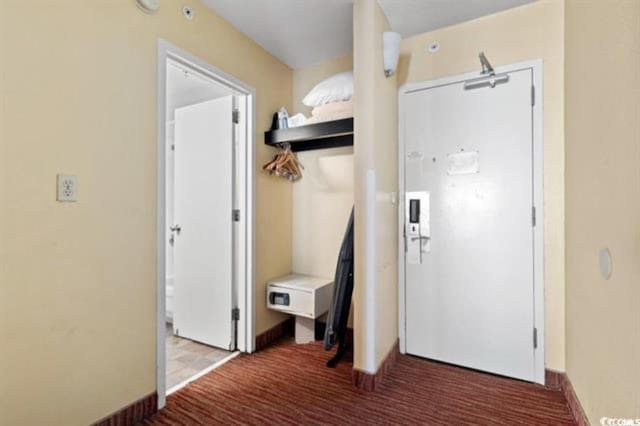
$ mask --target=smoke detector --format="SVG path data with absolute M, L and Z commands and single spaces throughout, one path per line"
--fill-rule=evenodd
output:
M 136 0 L 136 2 L 138 6 L 143 12 L 151 14 L 156 13 L 160 6 L 159 0 Z

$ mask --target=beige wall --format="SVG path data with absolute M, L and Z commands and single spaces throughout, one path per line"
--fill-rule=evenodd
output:
M 554 370 L 565 371 L 565 345 L 564 220 L 564 183 L 563 64 L 564 60 L 563 37 L 563 2 L 558 0 L 542 0 L 532 4 L 403 40 L 398 76 L 400 84 L 424 81 L 479 70 L 478 52 L 484 51 L 494 67 L 527 60 L 544 59 L 544 124 L 545 274 L 545 297 L 546 367 Z M 440 50 L 434 54 L 428 53 L 427 46 L 434 41 L 440 43 Z
M 338 255 L 353 204 L 353 149 L 349 147 L 319 150 L 298 153 L 298 158 L 304 167 L 302 179 L 293 184 L 293 250 L 292 267 L 294 272 L 329 278 L 334 277 Z
M 354 6 L 355 145 L 354 153 L 355 181 L 355 252 L 354 327 L 354 368 L 371 373 L 375 372 L 398 340 L 397 302 L 397 206 L 390 201 L 398 190 L 397 163 L 397 77 L 385 78 L 383 70 L 382 49 L 382 32 L 388 30 L 389 24 L 377 2 L 370 0 L 356 0 Z M 367 176 L 375 175 L 375 184 L 367 186 Z M 375 223 L 375 229 L 367 233 L 367 222 Z
M 337 258 L 353 203 L 353 147 L 338 148 L 298 152 L 298 158 L 304 166 L 303 179 L 293 184 L 293 272 L 333 278 L 335 273 Z M 309 118 L 312 110 L 302 104 L 302 99 L 320 81 L 337 73 L 353 69 L 351 54 L 310 66 L 293 70 L 293 113 L 303 112 Z
M 263 131 L 270 126 L 272 113 L 282 105 L 292 106 L 292 71 L 196 1 L 164 0 L 158 15 L 141 14 L 132 0 L 87 1 L 77 0 L 37 1 L 1 0 L 0 5 L 0 246 L 0 341 L 5 342 L 0 351 L 0 425 L 85 425 L 155 390 L 156 121 L 156 45 L 160 36 L 257 88 L 257 167 L 271 158 L 273 152 L 263 144 Z M 264 281 L 291 270 L 292 186 L 259 174 L 257 181 L 257 332 L 267 329 L 282 317 L 265 309 Z M 55 176 L 60 172 L 78 174 L 79 202 L 70 204 L 55 203 Z M 192 4 L 197 12 L 193 21 L 184 20 L 180 11 L 182 4 Z
M 292 272 L 334 279 L 339 252 L 354 202 L 353 183 L 353 147 L 338 148 L 315 150 L 297 153 L 298 159 L 304 167 L 302 179 L 293 184 L 293 211 Z M 348 322 L 348 327 L 353 327 L 353 305 Z M 326 315 L 319 319 L 325 322 Z
M 640 49 L 640 2 L 633 0 L 598 1 L 592 0 L 569 0 L 566 4 L 566 67 L 565 71 L 566 125 L 566 183 L 567 373 L 592 424 L 600 424 L 600 417 L 636 419 L 640 417 Z M 598 253 L 602 248 L 610 248 L 613 261 L 613 274 L 607 282 L 599 273 Z
M 298 152 L 297 157 L 304 166 L 303 179 L 293 184 L 293 272 L 333 278 L 335 272 L 337 257 L 353 203 L 353 147 Z M 301 112 L 310 118 L 312 109 L 302 104 L 302 99 L 313 87 L 324 79 L 337 73 L 352 69 L 352 55 L 346 55 L 311 66 L 293 70 L 293 114 Z

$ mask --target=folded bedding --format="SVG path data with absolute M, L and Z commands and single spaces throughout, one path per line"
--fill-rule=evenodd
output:
M 351 100 L 346 101 L 334 102 L 315 107 L 312 111 L 312 117 L 308 119 L 305 124 L 310 124 L 343 119 L 353 117 L 353 101 Z
M 326 104 L 316 107 L 312 109 L 312 116 L 319 116 L 333 114 L 339 114 L 347 112 L 353 114 L 353 103 L 352 99 L 347 101 L 335 102 Z

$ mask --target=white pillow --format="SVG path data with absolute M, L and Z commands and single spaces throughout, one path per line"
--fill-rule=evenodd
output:
M 303 100 L 304 104 L 309 107 L 316 107 L 333 102 L 348 101 L 353 97 L 353 72 L 349 71 L 336 74 L 324 80 L 318 84 L 307 94 Z

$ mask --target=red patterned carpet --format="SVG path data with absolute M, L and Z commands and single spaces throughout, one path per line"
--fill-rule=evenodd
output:
M 481 425 L 569 425 L 574 423 L 562 394 L 540 386 L 503 378 L 407 356 L 401 356 L 380 389 L 374 392 L 356 391 L 351 382 L 351 365 L 343 362 L 336 370 L 324 367 L 329 354 L 323 351 L 319 342 L 306 345 L 296 345 L 288 341 L 284 341 L 253 355 L 238 357 L 169 397 L 166 408 L 144 423 L 148 425 L 245 424 L 297 425 L 322 424 L 407 424 L 452 425 L 470 424 Z

